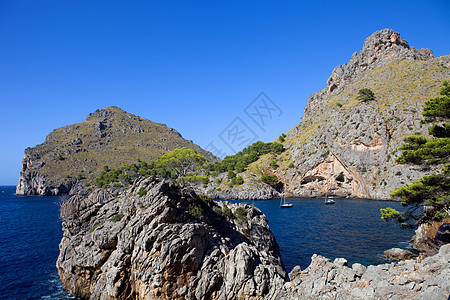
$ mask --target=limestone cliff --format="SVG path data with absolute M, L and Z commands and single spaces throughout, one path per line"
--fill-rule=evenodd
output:
M 237 205 L 201 200 L 191 189 L 183 189 L 173 182 L 144 178 L 135 182 L 129 190 L 121 192 L 99 189 L 86 196 L 74 196 L 61 206 L 64 235 L 60 244 L 60 254 L 56 264 L 62 282 L 71 294 L 88 299 L 260 299 L 264 297 L 276 299 L 284 283 L 285 273 L 277 243 L 267 224 L 267 220 L 260 210 L 248 205 Z
M 396 164 L 394 159 L 402 153 L 398 149 L 402 143 L 404 137 L 417 133 L 427 136 L 427 126 L 420 124 L 422 109 L 425 101 L 438 95 L 443 81 L 450 79 L 450 55 L 434 58 L 430 49 L 415 50 L 392 29 L 385 29 L 375 33 L 365 40 L 362 51 L 353 54 L 349 62 L 336 67 L 327 82 L 326 88 L 311 95 L 305 108 L 301 123 L 288 132 L 284 143 L 285 153 L 272 158 L 279 161 L 280 168 L 274 171 L 280 178 L 287 177 L 287 189 L 292 196 L 321 196 L 327 192 L 335 195 L 379 199 L 387 199 L 391 191 L 406 183 L 416 180 L 433 170 Z M 357 99 L 358 91 L 363 88 L 369 88 L 375 93 L 375 101 L 362 102 Z M 256 164 L 265 165 L 261 160 Z
M 186 147 L 190 148 L 206 157 L 208 161 L 214 161 L 218 159 L 190 141 L 184 139 L 181 134 L 163 124 L 159 124 L 124 111 L 116 107 L 111 107 L 104 109 L 100 109 L 88 115 L 86 121 L 56 129 L 46 137 L 45 142 L 32 148 L 26 148 L 23 160 L 22 169 L 16 191 L 20 195 L 50 195 L 71 194 L 86 191 L 86 183 L 90 183 L 105 167 L 116 168 L 126 164 L 136 163 L 138 159 L 148 162 L 154 161 L 158 157 L 176 148 Z

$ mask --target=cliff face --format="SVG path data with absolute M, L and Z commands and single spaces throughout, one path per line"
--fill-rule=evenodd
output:
M 375 33 L 366 40 L 361 51 L 353 54 L 349 62 L 336 67 L 327 82 L 326 88 L 313 94 L 308 100 L 301 123 L 288 132 L 284 145 L 287 150 L 283 155 L 274 158 L 279 161 L 280 168 L 274 171 L 281 179 L 287 174 L 288 192 L 294 196 L 322 196 L 327 192 L 333 195 L 380 199 L 388 199 L 390 191 L 420 178 L 433 170 L 395 164 L 395 159 L 402 152 L 397 150 L 401 145 L 404 137 L 417 133 L 428 135 L 427 126 L 420 124 L 422 109 L 425 101 L 438 95 L 443 81 L 450 79 L 450 55 L 434 58 L 430 49 L 416 50 L 389 28 Z M 375 93 L 375 100 L 362 102 L 357 99 L 358 91 L 363 88 L 369 88 Z
M 148 162 L 154 161 L 158 157 L 177 148 L 186 147 L 190 148 L 206 157 L 210 162 L 218 159 L 193 143 L 184 139 L 176 130 L 169 128 L 165 125 L 152 122 L 124 111 L 116 107 L 110 107 L 98 110 L 88 115 L 86 121 L 56 129 L 46 137 L 45 142 L 32 148 L 26 148 L 23 160 L 23 165 L 16 191 L 20 195 L 48 195 L 73 194 L 86 191 L 85 183 L 90 182 L 107 166 L 114 168 L 127 164 L 135 163 L 139 159 Z
M 110 190 L 98 189 L 86 197 L 74 196 L 61 206 L 64 236 L 61 241 L 57 267 L 62 282 L 72 295 L 90 299 L 259 299 L 265 297 L 276 299 L 284 283 L 285 273 L 276 241 L 268 226 L 266 217 L 257 209 L 248 205 L 236 205 L 203 201 L 189 189 L 182 189 L 171 181 L 160 181 L 150 178 L 138 180 L 128 191 L 118 193 Z

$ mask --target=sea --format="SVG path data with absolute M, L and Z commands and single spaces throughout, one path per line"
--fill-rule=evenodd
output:
M 350 265 L 357 262 L 366 265 L 384 263 L 388 261 L 383 257 L 383 250 L 395 247 L 410 249 L 409 241 L 414 233 L 414 229 L 402 229 L 398 224 L 381 220 L 379 209 L 389 206 L 402 210 L 400 203 L 362 199 L 335 199 L 335 205 L 325 205 L 323 199 L 288 198 L 289 202 L 293 203 L 293 208 L 279 209 L 280 199 L 257 201 L 245 201 L 262 210 L 269 220 L 269 225 L 277 240 L 286 270 L 290 272 L 294 266 L 300 265 L 303 270 L 310 264 L 312 254 L 319 254 L 331 259 L 342 257 L 346 258 Z M 16 196 L 14 186 L 0 186 L 0 299 L 76 299 L 65 290 L 59 279 L 56 267 L 56 261 L 59 251 L 58 245 L 62 236 L 61 222 L 59 215 L 60 197 L 24 196 Z M 243 201 L 228 200 L 235 203 Z

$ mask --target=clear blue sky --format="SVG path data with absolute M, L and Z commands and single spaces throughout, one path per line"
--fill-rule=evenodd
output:
M 325 87 L 326 81 L 335 66 L 347 62 L 355 51 L 360 51 L 365 38 L 378 29 L 393 28 L 415 48 L 431 48 L 436 56 L 450 54 L 450 2 L 446 0 L 414 1 L 142 1 L 92 1 L 0 0 L 0 98 L 1 110 L 0 185 L 15 185 L 18 179 L 24 149 L 42 143 L 46 135 L 56 128 L 83 121 L 90 112 L 113 105 L 140 116 L 176 129 L 185 137 L 205 148 L 211 141 L 226 154 L 234 154 L 220 138 L 221 134 L 233 121 L 245 123 L 257 139 L 264 141 L 273 140 L 299 123 L 309 94 Z M 244 112 L 246 108 L 263 91 L 279 109 L 261 128 Z

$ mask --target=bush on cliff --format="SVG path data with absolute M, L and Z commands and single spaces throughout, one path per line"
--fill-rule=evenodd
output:
M 278 183 L 278 177 L 276 175 L 272 175 L 264 174 L 261 177 L 261 181 L 273 187 L 275 187 Z
M 364 89 L 360 89 L 358 93 L 357 99 L 362 102 L 366 102 L 370 101 L 375 100 L 375 95 L 372 90 L 371 90 L 368 88 L 362 88 Z

